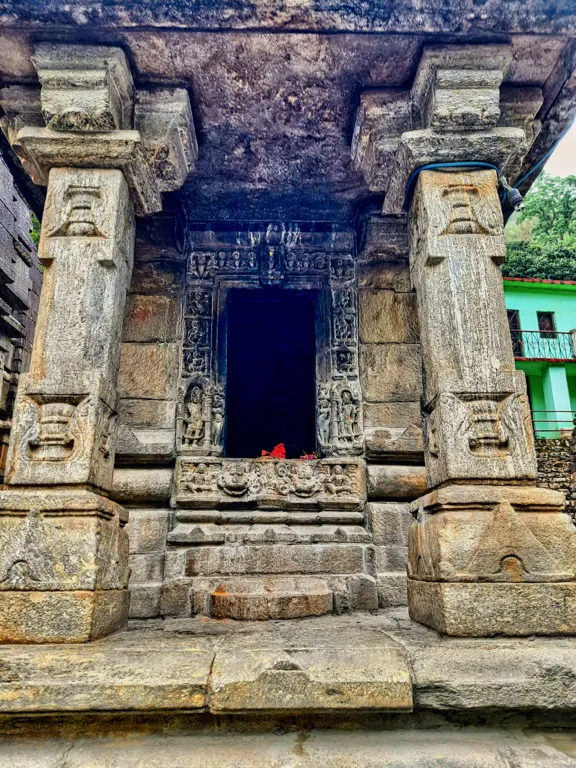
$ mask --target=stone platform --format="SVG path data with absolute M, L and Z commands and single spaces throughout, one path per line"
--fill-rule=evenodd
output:
M 576 735 L 571 734 L 576 710 L 576 638 L 448 639 L 410 621 L 404 608 L 371 615 L 328 616 L 283 622 L 250 623 L 200 618 L 132 622 L 129 630 L 84 645 L 0 646 L 0 768 L 158 767 L 170 764 L 177 768 L 251 766 L 270 768 L 299 766 L 383 768 L 568 768 L 576 765 Z

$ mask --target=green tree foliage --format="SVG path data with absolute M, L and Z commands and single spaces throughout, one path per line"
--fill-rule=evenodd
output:
M 570 280 L 576 281 L 576 249 L 560 246 L 553 248 L 530 242 L 517 241 L 507 243 L 507 259 L 502 270 L 504 276 L 511 277 L 525 277 L 545 279 Z
M 526 198 L 525 207 L 511 222 L 507 230 L 507 261 L 503 268 L 503 275 L 513 277 L 529 277 L 545 279 L 576 280 L 576 176 L 558 177 L 542 174 Z

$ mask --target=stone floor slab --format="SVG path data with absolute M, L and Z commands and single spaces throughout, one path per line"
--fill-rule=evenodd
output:
M 576 768 L 576 759 L 546 743 L 545 738 L 529 739 L 520 734 L 492 729 L 464 729 L 449 731 L 439 729 L 434 731 L 295 731 L 284 733 L 235 733 L 146 734 L 133 738 L 123 736 L 81 739 L 68 743 L 57 740 L 36 743 L 17 739 L 0 740 L 0 768 L 131 768 L 225 768 L 360 768 Z
M 58 712 L 120 710 L 159 710 L 198 709 L 205 707 L 208 676 L 213 658 L 212 646 L 208 641 L 188 636 L 171 636 L 166 633 L 117 633 L 103 640 L 83 645 L 0 646 L 0 712 Z
M 384 610 L 375 615 L 324 616 L 291 621 L 241 622 L 200 618 L 131 622 L 132 630 L 84 645 L 0 646 L 0 714 L 19 713 L 112 711 L 204 711 L 260 716 L 263 712 L 291 713 L 296 709 L 309 713 L 332 712 L 433 710 L 437 712 L 519 711 L 534 710 L 561 713 L 576 711 L 576 638 L 447 638 L 410 620 L 405 608 Z
M 273 634 L 227 637 L 217 648 L 210 684 L 210 711 L 215 712 L 295 711 L 304 712 L 331 710 L 412 711 L 412 683 L 405 655 L 400 646 L 385 635 L 360 625 L 350 626 L 337 622 L 331 625 L 329 618 L 320 623 L 305 621 L 279 625 Z

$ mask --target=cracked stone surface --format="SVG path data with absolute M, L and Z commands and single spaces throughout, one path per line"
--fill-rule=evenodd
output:
M 576 709 L 576 638 L 446 638 L 411 621 L 403 607 L 372 615 L 330 616 L 290 621 L 242 622 L 202 618 L 132 621 L 131 630 L 80 646 L 0 646 L 0 713 L 34 712 L 137 711 L 177 710 L 246 713 L 309 711 L 405 711 L 424 709 L 443 711 L 532 710 L 568 711 Z

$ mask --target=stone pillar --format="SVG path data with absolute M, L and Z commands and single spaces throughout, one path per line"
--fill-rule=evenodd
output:
M 0 642 L 81 642 L 110 633 L 124 625 L 128 614 L 128 567 L 127 510 L 106 498 L 112 483 L 116 436 L 117 377 L 125 299 L 132 271 L 135 212 L 148 215 L 161 207 L 161 191 L 180 186 L 194 158 L 189 105 L 185 91 L 154 91 L 134 95 L 131 75 L 124 55 L 119 49 L 87 46 L 39 45 L 33 58 L 42 87 L 41 108 L 46 127 L 26 124 L 8 108 L 3 128 L 35 182 L 48 184 L 39 251 L 45 274 L 29 374 L 21 378 L 15 409 L 6 476 L 7 490 L 0 492 Z M 161 174 L 154 164 L 161 143 L 164 148 Z M 10 103 L 10 89 L 3 89 L 0 100 Z
M 415 519 L 409 535 L 408 593 L 411 618 L 447 634 L 465 636 L 576 633 L 576 529 L 563 511 L 563 495 L 536 487 L 536 461 L 530 414 L 522 372 L 516 372 L 508 329 L 500 267 L 506 256 L 497 175 L 493 170 L 421 170 L 411 197 L 409 214 L 411 282 L 416 293 L 420 326 L 424 380 L 422 400 L 425 458 L 429 488 L 434 489 L 411 505 Z M 517 94 L 513 109 L 504 108 L 501 87 L 511 56 L 506 46 L 448 47 L 425 50 L 410 95 L 413 125 L 398 137 L 384 205 L 385 213 L 401 212 L 407 181 L 414 170 L 430 162 L 489 162 L 512 174 L 534 135 L 534 122 L 526 118 L 538 101 L 531 88 L 524 102 Z M 374 163 L 379 154 L 365 150 L 374 145 L 365 116 L 356 134 L 363 164 Z M 381 110 L 389 122 L 390 104 Z

